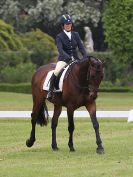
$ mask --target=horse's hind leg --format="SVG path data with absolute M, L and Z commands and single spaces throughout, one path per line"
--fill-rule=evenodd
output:
M 31 132 L 30 137 L 31 138 L 27 139 L 26 143 L 27 147 L 31 147 L 34 143 L 35 141 L 35 131 L 36 123 L 36 119 L 32 113 L 31 116 L 32 117 L 31 120 L 32 128 Z
M 96 113 L 96 104 L 94 100 L 93 103 L 86 105 L 87 110 L 89 111 L 90 115 L 94 130 L 95 130 L 96 138 L 96 143 L 98 146 L 96 150 L 97 153 L 99 154 L 103 154 L 104 152 L 104 147 L 103 149 L 102 143 L 99 132 L 99 124 L 97 120 Z
M 51 123 L 52 135 L 52 144 L 51 145 L 53 150 L 58 150 L 58 148 L 56 138 L 56 128 L 58 124 L 58 119 L 60 115 L 62 108 L 62 106 L 60 106 L 54 105 L 54 112 Z
M 36 124 L 38 120 L 39 112 L 40 111 L 42 106 L 43 106 L 43 102 L 42 99 L 36 99 L 38 100 L 33 99 L 33 109 L 31 115 L 31 121 L 32 127 L 30 137 L 31 138 L 27 139 L 26 143 L 27 147 L 31 147 L 34 143 L 36 139 L 35 138 L 35 130 Z

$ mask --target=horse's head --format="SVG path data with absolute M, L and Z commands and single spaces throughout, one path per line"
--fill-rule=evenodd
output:
M 90 90 L 89 95 L 90 97 L 95 99 L 97 96 L 97 92 L 100 84 L 104 76 L 104 63 L 100 60 L 96 58 L 92 57 L 90 57 L 90 59 L 88 71 L 87 76 L 88 84 L 89 92 Z

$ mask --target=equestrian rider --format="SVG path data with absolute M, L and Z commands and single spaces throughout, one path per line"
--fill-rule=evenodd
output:
M 76 48 L 78 47 L 79 50 L 83 57 L 83 58 L 87 58 L 87 54 L 85 49 L 80 38 L 79 33 L 72 30 L 73 25 L 72 18 L 71 19 L 70 15 L 62 15 L 60 19 L 60 23 L 62 28 L 62 32 L 59 33 L 56 37 L 56 43 L 58 50 L 59 54 L 58 61 L 56 65 L 55 69 L 51 78 L 50 83 L 49 91 L 47 95 L 48 100 L 49 99 L 52 99 L 54 87 L 56 80 L 56 79 L 60 72 L 70 61 L 74 61 L 75 59 L 79 59 L 77 53 Z

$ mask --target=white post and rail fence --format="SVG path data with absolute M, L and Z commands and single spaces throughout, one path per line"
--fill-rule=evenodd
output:
M 96 113 L 98 118 L 127 118 L 128 123 L 129 122 L 133 122 L 133 110 L 128 110 L 130 111 L 97 111 Z M 0 118 L 27 118 L 31 117 L 31 111 L 0 111 Z M 89 117 L 89 115 L 87 111 L 75 111 L 74 113 L 74 117 L 80 118 L 81 117 Z M 61 115 L 59 116 L 66 119 L 67 115 L 66 111 L 62 111 Z M 53 113 L 53 111 L 49 111 L 49 116 L 52 117 Z

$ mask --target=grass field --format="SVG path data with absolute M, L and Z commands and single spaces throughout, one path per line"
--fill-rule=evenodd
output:
M 97 99 L 97 110 L 128 110 L 133 109 L 133 93 L 101 93 L 103 92 L 99 93 L 99 97 Z M 0 92 L 0 110 L 31 110 L 32 108 L 32 98 L 30 94 L 20 94 L 16 93 Z M 52 104 L 48 104 L 49 110 L 52 110 L 53 108 Z M 83 109 L 85 108 L 81 108 L 79 109 Z
M 50 124 L 46 127 L 41 128 L 40 126 L 37 126 L 37 132 L 35 145 L 30 149 L 25 146 L 25 140 L 28 138 L 30 129 L 30 119 L 1 119 L 0 122 L 0 177 L 133 177 L 133 124 L 128 124 L 126 119 L 100 119 L 100 130 L 103 143 L 105 150 L 105 155 L 99 155 L 95 153 L 96 146 L 95 141 L 95 135 L 91 123 L 89 119 L 75 119 L 75 126 L 74 139 L 76 151 L 75 153 L 69 152 L 67 145 L 68 140 L 67 123 L 67 119 L 60 119 L 59 124 L 57 131 L 57 140 L 60 150 L 57 152 L 53 152 L 50 147 L 51 141 L 51 133 Z
M 51 135 L 50 122 L 47 127 L 43 127 L 37 126 L 36 133 L 36 141 L 34 146 L 30 149 L 26 147 L 25 142 L 29 136 L 31 128 L 30 119 L 0 119 L 0 177 L 133 177 L 133 124 L 127 123 L 127 119 L 99 119 L 101 136 L 103 141 L 103 145 L 105 149 L 105 155 L 100 155 L 96 154 L 95 149 L 96 151 L 95 135 L 89 118 L 83 119 L 75 119 L 75 125 L 74 140 L 76 152 L 70 154 L 67 144 L 68 140 L 67 119 L 60 119 L 57 131 L 57 140 L 60 150 L 54 153 L 51 149 Z M 133 93 L 99 93 L 99 96 L 97 100 L 97 110 L 128 110 L 133 109 Z M 32 97 L 28 94 L 24 94 L 0 92 L 0 110 L 32 110 Z M 49 110 L 52 110 L 52 105 L 48 103 Z

